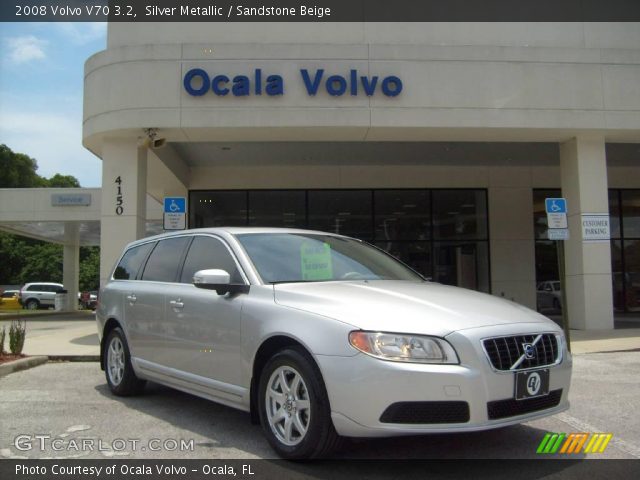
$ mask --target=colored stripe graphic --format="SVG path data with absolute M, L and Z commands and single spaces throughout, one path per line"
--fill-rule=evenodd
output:
M 598 434 L 594 434 L 585 449 L 585 453 L 603 453 L 607 446 L 613 435 L 610 433 L 602 433 Z
M 537 453 L 547 454 L 551 454 L 556 453 L 563 439 L 565 438 L 566 434 L 562 433 L 561 434 L 548 432 L 545 436 L 537 449 Z
M 614 435 L 611 433 L 596 433 L 592 434 L 583 432 L 566 434 L 562 433 L 547 432 L 538 447 L 536 453 L 541 454 L 553 454 L 558 453 L 562 454 L 597 453 L 603 453 Z

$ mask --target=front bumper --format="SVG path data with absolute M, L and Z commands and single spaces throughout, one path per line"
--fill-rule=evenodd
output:
M 571 376 L 572 361 L 565 347 L 561 362 L 550 367 L 549 395 L 556 395 L 557 399 L 539 397 L 534 403 L 534 410 L 521 413 L 523 404 L 514 400 L 515 384 L 515 372 L 495 372 L 482 348 L 482 338 L 503 335 L 514 335 L 539 331 L 539 324 L 527 329 L 522 325 L 496 331 L 496 327 L 486 327 L 456 332 L 446 337 L 460 356 L 461 365 L 434 365 L 385 361 L 363 354 L 347 357 L 316 356 L 327 388 L 335 428 L 341 436 L 368 437 L 485 430 L 523 422 L 561 412 L 569 408 L 568 396 Z M 440 418 L 438 423 L 391 423 L 388 415 L 381 419 L 388 407 L 401 402 L 417 402 L 423 412 L 432 405 L 438 408 L 446 405 L 459 406 L 466 402 L 468 406 L 468 417 L 455 422 L 456 416 Z M 490 410 L 495 417 L 496 405 L 502 409 L 500 418 L 490 418 Z M 438 402 L 428 404 L 421 402 Z

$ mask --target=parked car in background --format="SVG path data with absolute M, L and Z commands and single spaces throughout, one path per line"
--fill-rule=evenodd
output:
M 544 281 L 537 284 L 536 292 L 537 300 L 537 309 L 540 311 L 547 310 L 562 311 L 562 294 L 560 281 Z
M 55 305 L 55 294 L 65 289 L 62 284 L 49 282 L 30 282 L 32 283 L 27 283 L 20 289 L 19 296 L 20 303 L 24 308 L 32 310 L 43 308 L 53 308 Z
M 567 410 L 572 362 L 562 330 L 553 321 L 516 303 L 482 293 L 431 282 L 380 249 L 359 240 L 329 233 L 271 228 L 209 228 L 164 234 L 129 243 L 100 294 L 97 316 L 102 366 L 111 392 L 123 396 L 139 393 L 147 379 L 252 413 L 252 420 L 261 422 L 266 439 L 280 456 L 292 459 L 324 456 L 334 448 L 339 437 L 373 437 L 487 430 L 539 418 Z
M 18 297 L 20 291 L 16 290 L 6 290 L 0 294 L 0 309 L 5 310 L 16 310 L 21 308 Z
M 79 305 L 81 308 L 86 309 L 95 310 L 97 303 L 97 297 L 98 291 L 86 291 L 78 293 Z

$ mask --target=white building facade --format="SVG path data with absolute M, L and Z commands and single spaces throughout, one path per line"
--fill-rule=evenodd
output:
M 572 329 L 613 329 L 613 311 L 640 311 L 640 23 L 109 23 L 107 49 L 89 58 L 85 66 L 83 144 L 103 160 L 101 216 L 101 282 L 105 281 L 124 244 L 145 235 L 147 193 L 159 201 L 171 195 L 188 198 L 188 227 L 223 225 L 261 225 L 302 227 L 338 232 L 365 239 L 389 251 L 434 280 L 488 292 L 540 309 L 540 283 L 559 279 L 555 244 L 547 240 L 543 200 L 548 196 L 567 197 L 570 238 L 565 243 L 567 309 Z M 584 237 L 583 215 L 610 214 L 611 240 L 592 241 Z

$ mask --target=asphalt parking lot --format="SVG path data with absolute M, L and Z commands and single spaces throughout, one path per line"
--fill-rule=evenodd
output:
M 154 384 L 148 384 L 144 396 L 132 398 L 116 398 L 111 395 L 97 363 L 61 363 L 52 363 L 0 378 L 0 415 L 3 427 L 0 431 L 0 458 L 198 458 L 219 459 L 242 458 L 275 458 L 264 438 L 259 427 L 250 423 L 248 414 Z M 640 367 L 640 352 L 621 352 L 575 355 L 570 410 L 557 416 L 515 426 L 484 432 L 385 439 L 349 440 L 335 454 L 335 458 L 397 459 L 418 458 L 539 458 L 535 451 L 546 432 L 611 432 L 614 436 L 605 452 L 588 458 L 640 458 L 640 383 L 637 378 Z M 22 438 L 19 449 L 15 444 L 18 436 Z

